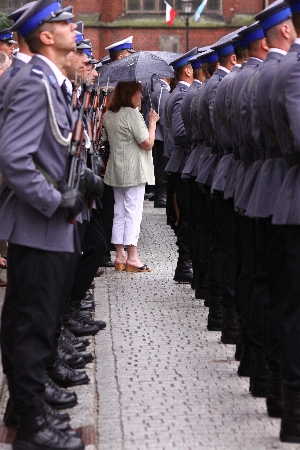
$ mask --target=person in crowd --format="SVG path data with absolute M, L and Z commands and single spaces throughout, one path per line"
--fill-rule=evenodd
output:
M 110 145 L 110 154 L 104 179 L 107 185 L 113 186 L 115 202 L 112 235 L 112 242 L 116 248 L 115 269 L 120 271 L 125 270 L 129 272 L 150 272 L 151 269 L 140 261 L 137 251 L 137 245 L 142 217 L 143 203 L 145 188 L 145 183 L 154 184 L 153 164 L 151 152 L 155 138 L 156 123 L 159 119 L 158 114 L 151 109 L 149 115 L 149 128 L 148 130 L 142 116 L 138 110 L 141 106 L 141 82 L 119 82 L 116 87 L 110 104 L 103 120 L 104 131 L 103 140 L 108 140 Z M 127 258 L 123 246 L 127 246 Z
M 13 33 L 12 33 L 10 28 L 6 28 L 8 29 L 1 30 L 0 33 L 0 50 L 3 51 L 10 59 L 13 55 L 14 49 L 15 44 L 17 43 L 13 38 Z
M 8 67 L 10 66 L 12 61 L 11 60 L 4 52 L 0 50 L 0 76 L 3 75 L 3 74 Z
M 72 113 L 65 100 L 61 87 L 64 80 L 61 70 L 65 64 L 67 54 L 75 49 L 75 25 L 69 20 L 74 16 L 50 0 L 38 0 L 12 25 L 25 39 L 31 52 L 39 55 L 34 56 L 31 64 L 25 64 L 14 77 L 13 83 L 8 83 L 3 104 L 3 124 L 0 143 L 0 161 L 4 182 L 1 187 L 0 215 L 2 240 L 8 241 L 8 282 L 1 320 L 1 344 L 3 371 L 6 375 L 10 397 L 14 407 L 12 412 L 17 416 L 18 427 L 13 446 L 17 448 L 41 448 L 83 450 L 85 444 L 75 432 L 71 432 L 66 414 L 59 415 L 44 401 L 45 383 L 45 361 L 51 353 L 63 306 L 68 271 L 77 250 L 74 225 L 68 222 L 68 213 L 75 217 L 83 207 L 83 198 L 81 193 L 60 183 L 66 171 L 69 139 L 73 126 Z M 50 96 L 52 100 L 52 113 L 49 117 L 49 100 Z M 51 116 L 56 128 L 55 134 L 50 124 Z M 57 180 L 53 184 L 46 179 L 44 173 L 51 180 Z

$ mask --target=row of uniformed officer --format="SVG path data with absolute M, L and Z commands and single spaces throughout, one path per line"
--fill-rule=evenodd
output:
M 11 16 L 15 23 L 12 29 L 18 32 L 20 49 L 9 70 L 1 79 L 0 117 L 1 121 L 0 161 L 5 181 L 1 187 L 1 238 L 9 242 L 8 257 L 8 285 L 1 320 L 1 342 L 3 370 L 7 377 L 10 398 L 6 411 L 6 424 L 19 422 L 13 449 L 84 449 L 83 440 L 69 427 L 69 415 L 55 412 L 48 404 L 58 408 L 76 405 L 76 393 L 61 389 L 55 384 L 44 369 L 57 349 L 57 339 L 60 333 L 60 320 L 70 293 L 80 250 L 78 235 L 79 225 L 69 224 L 69 216 L 75 217 L 82 209 L 84 205 L 82 194 L 64 183 L 68 167 L 68 149 L 74 121 L 62 71 L 66 65 L 71 51 L 81 52 L 80 45 L 83 39 L 77 39 L 74 32 L 76 27 L 70 20 L 73 16 L 70 7 L 62 9 L 60 4 L 51 0 L 39 0 L 26 5 Z M 71 332 L 64 332 L 59 339 L 58 353 L 60 358 L 68 357 L 68 361 L 78 358 L 73 352 L 71 343 L 82 350 L 86 347 Z M 76 385 L 88 381 L 86 374 L 75 370 L 60 362 L 60 385 Z M 87 194 L 88 180 L 86 175 L 84 190 Z M 96 179 L 94 174 L 92 182 L 94 193 Z M 88 352 L 81 352 L 81 356 L 88 357 Z M 47 372 L 53 376 L 53 368 Z M 85 315 L 85 324 L 90 319 Z
M 266 397 L 268 414 L 273 417 L 282 417 L 280 439 L 287 442 L 300 442 L 300 367 L 298 355 L 300 350 L 299 321 L 300 310 L 299 301 L 300 222 L 298 186 L 299 170 L 298 144 L 299 134 L 299 43 L 296 34 L 300 37 L 300 3 L 295 0 L 277 0 L 256 16 L 257 22 L 221 39 L 208 50 L 193 59 L 199 59 L 203 72 L 208 71 L 209 75 L 190 101 L 190 125 L 185 121 L 185 128 L 181 135 L 188 130 L 192 141 L 191 152 L 183 169 L 182 181 L 190 177 L 189 183 L 198 183 L 198 194 L 194 196 L 193 208 L 197 210 L 196 218 L 192 224 L 193 242 L 189 250 L 201 253 L 197 260 L 203 263 L 195 265 L 202 292 L 208 291 L 209 310 L 208 329 L 220 329 L 222 343 L 237 344 L 236 358 L 241 360 L 238 371 L 239 376 L 250 376 L 250 393 L 256 397 Z M 182 102 L 182 120 L 188 116 L 186 103 Z M 178 162 L 179 143 L 176 145 L 173 160 Z M 186 53 L 181 59 L 188 68 L 190 61 Z M 208 274 L 208 286 L 203 278 L 206 269 Z M 182 128 L 178 127 L 173 132 L 173 138 Z M 180 156 L 184 155 L 185 144 L 181 149 Z M 189 188 L 183 186 L 182 193 Z

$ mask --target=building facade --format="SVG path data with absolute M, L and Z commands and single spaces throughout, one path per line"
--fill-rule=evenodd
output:
M 168 26 L 165 21 L 165 4 L 163 0 L 63 0 L 64 6 L 71 4 L 74 9 L 76 20 L 83 20 L 85 24 L 85 36 L 92 40 L 95 58 L 103 58 L 107 53 L 104 48 L 133 34 L 133 49 L 138 50 L 163 50 L 175 52 L 186 52 L 186 18 L 182 11 L 181 0 L 168 0 L 169 4 L 175 9 L 177 15 L 172 26 Z M 198 22 L 194 21 L 194 13 L 203 0 L 193 0 L 193 10 L 189 17 L 188 38 L 189 48 L 198 47 L 211 44 L 215 42 L 224 35 L 242 26 L 252 23 L 254 16 L 274 0 L 209 0 Z M 29 0 L 0 0 L 0 12 L 8 13 L 18 8 Z
M 133 35 L 133 49 L 138 50 L 162 50 L 180 52 L 186 52 L 186 16 L 182 13 L 181 0 L 168 0 L 169 4 L 174 8 L 177 14 L 172 26 L 168 26 L 165 21 L 165 4 L 163 0 L 101 0 L 71 0 L 77 20 L 83 20 L 85 24 L 85 35 L 93 41 L 94 55 L 98 58 L 106 57 L 105 47 L 128 36 Z M 193 0 L 193 10 L 189 17 L 188 38 L 189 48 L 198 47 L 211 44 L 215 42 L 224 35 L 244 25 L 248 25 L 253 22 L 253 17 L 272 1 L 260 0 L 209 0 L 198 22 L 194 21 L 194 13 L 203 0 Z

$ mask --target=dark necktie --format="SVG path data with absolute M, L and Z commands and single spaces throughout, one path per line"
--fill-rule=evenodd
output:
M 72 95 L 68 90 L 66 85 L 66 81 L 65 79 L 61 86 L 61 89 L 64 97 L 67 104 L 68 105 L 70 105 L 72 99 Z

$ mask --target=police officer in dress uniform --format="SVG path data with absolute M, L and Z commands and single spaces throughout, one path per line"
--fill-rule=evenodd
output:
M 188 283 L 192 281 L 193 274 L 191 266 L 190 255 L 191 246 L 189 232 L 189 184 L 181 179 L 181 174 L 186 162 L 186 160 L 190 153 L 190 138 L 187 134 L 182 117 L 181 110 L 181 105 L 185 94 L 193 81 L 193 71 L 189 60 L 198 53 L 196 47 L 170 63 L 174 70 L 175 76 L 179 81 L 176 87 L 169 97 L 167 112 L 168 118 L 171 125 L 171 130 L 174 142 L 175 148 L 166 167 L 166 171 L 173 177 L 175 185 L 176 202 L 179 210 L 179 217 L 177 225 L 177 243 L 179 255 L 175 271 L 174 280 L 179 282 Z
M 196 273 L 194 277 L 195 285 L 195 298 L 200 299 L 205 299 L 205 305 L 208 306 L 207 280 L 209 239 L 210 232 L 209 227 L 209 207 L 208 198 L 204 187 L 195 182 L 199 173 L 202 163 L 208 156 L 204 144 L 203 133 L 200 126 L 199 104 L 204 87 L 211 77 L 208 69 L 213 63 L 207 62 L 210 57 L 206 52 L 211 49 L 208 47 L 197 50 L 202 53 L 194 57 L 191 62 L 193 64 L 200 64 L 202 74 L 204 78 L 203 83 L 198 86 L 191 104 L 191 120 L 192 148 L 194 148 L 187 162 L 183 171 L 183 175 L 190 175 L 195 185 L 195 192 L 194 206 L 196 211 L 197 221 L 194 238 L 193 247 Z
M 61 72 L 68 53 L 75 48 L 75 25 L 68 20 L 74 16 L 61 9 L 60 4 L 51 0 L 38 0 L 13 26 L 25 39 L 32 53 L 36 53 L 30 64 L 24 66 L 14 77 L 14 83 L 8 84 L 3 103 L 3 126 L 0 143 L 0 162 L 5 181 L 1 188 L 0 217 L 1 225 L 1 239 L 9 241 L 8 258 L 8 284 L 1 318 L 1 340 L 3 371 L 7 375 L 10 394 L 18 413 L 19 425 L 13 445 L 14 450 L 26 448 L 39 449 L 45 447 L 53 449 L 83 449 L 84 445 L 80 437 L 74 433 L 58 431 L 53 421 L 52 410 L 44 401 L 45 370 L 44 363 L 51 353 L 64 301 L 68 270 L 78 246 L 74 225 L 69 223 L 68 215 L 75 217 L 83 207 L 83 197 L 77 190 L 66 187 L 64 179 L 66 173 L 68 144 L 73 125 L 72 114 L 61 89 L 64 78 Z M 11 315 L 11 304 L 16 312 Z
M 244 60 L 243 53 L 238 36 L 240 30 L 236 30 L 237 36 L 233 36 L 232 43 L 237 62 L 231 71 L 222 81 L 217 88 L 213 107 L 214 127 L 214 131 L 217 141 L 220 160 L 216 169 L 212 183 L 212 192 L 220 192 L 220 200 L 222 203 L 222 252 L 221 275 L 221 295 L 223 303 L 227 307 L 223 308 L 223 317 L 221 341 L 226 344 L 233 344 L 237 343 L 237 317 L 235 293 L 236 260 L 235 245 L 235 223 L 233 211 L 233 204 L 231 205 L 229 200 L 225 200 L 223 196 L 226 180 L 231 168 L 233 159 L 231 141 L 228 132 L 226 117 L 227 104 L 226 101 L 226 92 L 232 80 L 239 70 Z
M 10 68 L 0 80 L 0 121 L 2 124 L 3 112 L 3 98 L 8 85 L 14 78 L 14 77 L 23 66 L 30 61 L 32 55 L 27 44 L 22 36 L 17 31 L 19 50 L 14 57 Z M 74 406 L 77 402 L 77 397 L 75 392 L 62 389 L 52 381 L 46 373 L 45 376 L 45 390 L 44 395 L 45 401 L 52 406 L 57 408 Z M 17 425 L 17 417 L 14 413 L 11 400 L 9 398 L 4 416 L 4 423 L 8 426 L 13 426 Z M 32 7 L 35 2 L 29 2 L 9 15 L 8 18 L 15 22 L 26 12 L 28 8 Z M 10 313 L 11 314 L 15 313 L 14 312 L 13 308 Z
M 218 163 L 218 147 L 214 132 L 213 111 L 213 106 L 215 94 L 217 88 L 225 76 L 229 73 L 236 63 L 236 57 L 234 53 L 234 48 L 231 41 L 235 34 L 231 34 L 224 37 L 212 46 L 210 47 L 215 53 L 219 65 L 206 85 L 202 92 L 199 107 L 202 127 L 205 131 L 206 146 L 211 148 L 210 154 L 206 161 L 202 165 L 201 171 L 196 181 L 211 188 L 214 173 Z M 212 192 L 210 197 L 211 227 L 211 236 L 209 252 L 208 275 L 209 310 L 207 328 L 212 331 L 220 331 L 222 328 L 222 319 L 223 313 L 222 308 L 221 285 L 222 245 L 222 219 L 221 196 L 220 192 Z
M 239 33 L 243 39 L 244 45 L 248 47 L 249 59 L 241 68 L 230 84 L 230 89 L 228 93 L 230 100 L 228 111 L 227 121 L 230 132 L 234 155 L 234 159 L 239 161 L 233 167 L 235 176 L 225 182 L 234 184 L 233 193 L 235 202 L 242 189 L 245 173 L 244 166 L 241 161 L 240 148 L 243 143 L 241 135 L 241 129 L 239 125 L 239 117 L 240 113 L 239 104 L 239 97 L 245 84 L 253 73 L 255 69 L 259 66 L 266 55 L 268 48 L 264 37 L 264 33 L 259 23 L 255 23 Z M 238 257 L 241 268 L 237 273 L 237 296 L 238 302 L 239 324 L 241 331 L 244 350 L 238 370 L 238 374 L 242 376 L 250 376 L 250 353 L 248 333 L 249 306 L 252 298 L 254 266 L 251 235 L 252 237 L 252 223 L 249 218 L 242 215 L 236 215 L 238 226 L 236 240 L 239 251 Z M 254 395 L 265 395 L 265 377 L 263 377 L 263 381 L 251 383 Z M 262 361 L 257 366 L 263 369 L 264 365 Z M 227 199 L 229 194 L 226 195 L 226 184 L 224 194 Z
M 249 267 L 250 287 L 249 295 L 247 299 L 247 335 L 250 347 L 252 364 L 252 369 L 250 377 L 251 392 L 253 396 L 263 397 L 267 395 L 268 373 L 268 369 L 266 365 L 264 346 L 264 308 L 269 299 L 269 294 L 265 256 L 263 249 L 264 242 L 260 227 L 260 223 L 249 219 L 240 219 L 238 220 L 247 226 L 248 235 L 246 239 L 248 252 L 246 255 L 250 263 Z M 256 83 L 257 70 L 255 68 L 244 84 L 236 103 L 236 110 L 239 116 L 239 153 L 241 158 L 244 176 L 238 192 L 236 190 L 235 201 L 235 207 L 240 215 L 244 215 L 251 195 L 252 188 L 261 167 L 262 163 L 258 149 L 253 139 L 251 117 L 252 111 L 250 106 L 252 93 Z M 265 59 L 268 49 L 267 42 L 263 38 L 260 55 L 261 59 Z
M 182 179 L 186 179 L 189 180 L 190 188 L 189 192 L 190 196 L 190 204 L 194 206 L 190 209 L 189 224 L 191 240 L 191 257 L 193 268 L 193 280 L 191 285 L 192 289 L 196 290 L 198 285 L 199 279 L 202 277 L 200 284 L 202 283 L 202 289 L 206 283 L 202 279 L 206 277 L 201 270 L 201 258 L 199 262 L 199 257 L 201 253 L 198 249 L 196 236 L 196 232 L 200 219 L 198 214 L 198 210 L 195 206 L 195 198 L 197 197 L 198 189 L 198 185 L 195 184 L 195 174 L 191 175 L 195 168 L 197 161 L 199 148 L 198 143 L 195 137 L 198 128 L 197 124 L 193 122 L 191 115 L 191 106 L 196 94 L 205 78 L 205 76 L 201 68 L 200 54 L 198 54 L 190 60 L 193 70 L 193 75 L 194 81 L 188 89 L 182 102 L 182 116 L 187 133 L 190 139 L 191 152 L 182 171 Z M 203 48 L 199 48 L 197 53 L 203 53 L 208 47 Z
M 275 205 L 286 171 L 286 163 L 283 157 L 276 135 L 272 118 L 270 98 L 271 87 L 275 76 L 286 53 L 296 38 L 296 34 L 291 19 L 291 10 L 285 1 L 277 0 L 256 16 L 264 30 L 269 48 L 268 55 L 253 76 L 251 94 L 252 137 L 260 154 L 262 164 L 254 184 L 246 212 L 246 216 L 258 218 L 256 232 L 263 244 L 261 261 L 266 261 L 265 271 L 268 278 L 268 298 L 264 309 L 262 320 L 256 320 L 262 329 L 264 335 L 260 337 L 269 369 L 269 381 L 267 397 L 267 406 L 268 414 L 272 417 L 282 416 L 282 396 L 281 325 L 286 288 L 284 253 L 284 246 L 285 238 L 282 227 L 272 226 L 271 221 Z M 261 296 L 258 296 L 257 315 L 262 301 Z M 257 325 L 253 329 L 257 332 Z M 256 312 L 252 307 L 252 313 Z
M 13 33 L 12 33 L 10 28 L 6 28 L 8 29 L 1 30 L 0 33 L 0 50 L 7 54 L 7 56 L 11 58 L 13 54 L 14 49 L 14 45 L 17 43 L 13 38 Z
M 300 290 L 299 279 L 300 227 L 299 192 L 299 150 L 300 146 L 299 123 L 298 119 L 300 110 L 299 91 L 300 69 L 299 65 L 300 43 L 300 1 L 288 1 L 292 12 L 292 20 L 297 34 L 297 38 L 280 64 L 272 85 L 270 96 L 272 116 L 277 138 L 288 167 L 287 172 L 278 196 L 273 215 L 273 224 L 279 226 L 286 234 L 285 257 L 282 263 L 286 265 L 286 296 L 281 300 L 285 303 L 283 307 L 282 328 L 282 346 L 283 390 L 283 414 L 281 423 L 280 440 L 286 442 L 300 442 L 300 411 L 299 407 L 300 395 L 300 371 L 299 356 L 300 331 L 299 327 L 300 315 L 299 294 Z
M 170 94 L 169 80 L 165 79 L 160 79 L 158 80 L 153 80 L 153 89 L 150 93 L 152 108 L 159 114 L 160 118 L 157 124 L 156 128 L 154 145 L 152 150 L 155 179 L 155 189 L 154 208 L 166 208 L 166 202 L 167 182 L 168 176 L 165 171 L 165 168 L 168 160 L 164 156 L 164 144 L 165 122 L 165 104 Z

